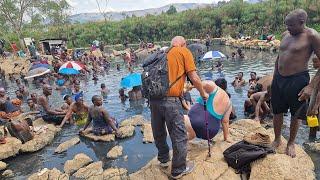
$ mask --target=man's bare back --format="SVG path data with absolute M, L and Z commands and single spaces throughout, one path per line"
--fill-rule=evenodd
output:
M 313 29 L 309 28 L 305 28 L 304 32 L 301 33 L 295 36 L 291 35 L 289 31 L 287 31 L 283 34 L 283 38 L 280 45 L 280 50 L 278 62 L 278 69 L 279 73 L 283 76 L 289 76 L 300 72 L 307 71 L 308 69 L 308 62 L 313 52 L 315 47 L 312 46 L 312 42 L 313 36 L 315 36 L 317 32 Z

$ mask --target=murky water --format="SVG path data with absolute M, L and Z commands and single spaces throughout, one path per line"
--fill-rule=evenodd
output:
M 156 156 L 157 152 L 154 144 L 142 144 L 142 135 L 138 126 L 136 129 L 134 137 L 120 141 L 107 143 L 101 142 L 94 142 L 81 138 L 81 143 L 71 148 L 67 152 L 60 154 L 54 154 L 55 148 L 61 143 L 77 135 L 79 128 L 75 126 L 69 126 L 67 125 L 54 140 L 52 144 L 41 150 L 35 153 L 20 155 L 16 157 L 5 160 L 9 165 L 9 169 L 13 170 L 16 175 L 15 179 L 24 179 L 29 175 L 43 168 L 51 168 L 55 167 L 63 171 L 63 165 L 65 161 L 71 159 L 78 153 L 84 153 L 91 157 L 94 161 L 103 161 L 105 169 L 112 166 L 122 167 L 128 169 L 129 173 L 135 172 L 145 165 L 149 161 Z M 276 58 L 276 54 L 267 52 L 249 51 L 244 51 L 246 56 L 245 60 L 227 60 L 222 63 L 224 64 L 223 75 L 216 72 L 210 72 L 211 66 L 203 64 L 200 68 L 200 73 L 203 77 L 211 73 L 214 78 L 224 76 L 228 82 L 228 91 L 232 97 L 232 101 L 237 113 L 238 119 L 244 118 L 243 111 L 243 103 L 247 96 L 248 86 L 238 89 L 234 89 L 230 84 L 238 72 L 244 72 L 244 78 L 248 81 L 251 70 L 257 72 L 258 76 L 262 76 L 272 73 L 274 66 L 274 62 Z M 128 100 L 125 104 L 120 103 L 118 96 L 119 83 L 122 77 L 128 73 L 123 66 L 123 71 L 119 72 L 115 70 L 115 63 L 109 74 L 104 76 L 100 76 L 96 84 L 92 81 L 86 82 L 82 82 L 82 89 L 85 93 L 85 99 L 88 104 L 91 104 L 90 97 L 95 94 L 99 94 L 100 84 L 104 82 L 111 91 L 104 105 L 111 115 L 117 119 L 122 120 L 136 114 L 142 114 L 148 121 L 150 118 L 150 112 L 145 103 L 137 104 L 130 104 Z M 106 154 L 111 148 L 118 144 L 124 147 L 123 156 L 128 156 L 127 161 L 122 157 L 116 160 L 110 160 L 106 158 Z M 308 130 L 306 126 L 302 124 L 296 141 L 300 144 L 308 140 Z M 319 154 L 310 153 L 316 167 L 316 171 L 319 179 L 320 173 L 320 161 Z M 231 47 L 217 46 L 213 48 L 222 52 L 230 56 L 232 51 L 236 51 Z M 289 125 L 287 120 L 285 129 L 282 134 L 287 137 L 289 133 Z M 10 95 L 11 93 L 13 96 L 16 85 L 9 84 Z M 55 93 L 57 97 L 53 97 L 55 101 L 61 101 L 62 97 Z M 194 89 L 191 93 L 194 99 L 197 97 L 197 93 Z M 36 91 L 40 94 L 41 90 Z

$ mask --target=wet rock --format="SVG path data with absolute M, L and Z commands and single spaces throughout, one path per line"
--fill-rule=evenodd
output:
M 207 157 L 208 149 L 205 141 L 193 141 L 188 144 L 188 156 L 187 158 L 195 163 L 195 169 L 192 173 L 187 175 L 182 178 L 183 180 L 204 179 L 240 180 L 240 175 L 235 173 L 234 169 L 228 166 L 224 159 L 223 154 L 224 150 L 231 146 L 233 144 L 243 139 L 244 136 L 249 133 L 253 133 L 257 132 L 269 134 L 273 139 L 273 129 L 266 130 L 258 123 L 252 120 L 239 120 L 230 125 L 230 134 L 229 139 L 233 142 L 230 143 L 223 141 L 223 133 L 221 132 L 213 139 L 215 142 L 211 150 L 213 153 L 211 157 Z M 300 146 L 296 145 L 297 154 L 297 158 L 291 158 L 284 154 L 285 146 L 278 149 L 276 154 L 269 155 L 265 158 L 257 161 L 251 164 L 252 169 L 250 179 L 271 179 L 315 179 L 314 166 L 312 160 L 303 150 Z M 167 180 L 170 173 L 170 168 L 165 171 L 161 170 L 157 158 L 155 158 L 138 172 L 129 175 L 130 179 L 135 180 L 145 179 L 152 180 Z
M 33 139 L 21 145 L 20 153 L 21 152 L 34 152 L 39 150 L 50 144 L 53 140 L 55 136 L 59 130 L 55 126 L 51 124 L 47 124 L 46 126 L 47 128 L 45 131 L 39 134 L 36 134 Z
M 79 179 L 103 179 L 103 174 L 102 176 L 103 170 L 102 165 L 102 161 L 98 161 L 100 162 L 95 162 L 85 167 L 81 168 L 75 173 L 73 175 L 74 178 Z
M 143 143 L 153 143 L 154 141 L 152 130 L 151 123 L 144 123 L 142 126 L 141 130 L 143 134 Z
M 135 130 L 134 126 L 123 126 L 125 127 L 121 127 L 120 126 L 119 131 L 121 134 L 120 138 L 119 136 L 118 138 L 124 139 L 125 138 L 130 137 L 134 135 L 134 130 Z
M 117 146 L 113 147 L 107 154 L 107 157 L 111 159 L 115 159 L 120 156 L 122 155 L 123 147 L 121 146 Z
M 320 154 L 320 142 L 313 142 L 309 143 L 304 143 L 304 144 L 308 150 L 316 152 L 319 152 Z
M 115 136 L 114 134 L 110 134 L 99 136 L 94 135 L 93 133 L 88 133 L 90 134 L 80 135 L 82 136 L 89 139 L 93 141 L 97 141 L 110 142 L 115 140 Z
M 7 165 L 5 162 L 0 161 L 0 171 L 6 169 Z
M 45 168 L 40 171 L 41 172 L 35 173 L 28 178 L 28 180 L 69 180 L 69 175 L 67 174 L 65 174 L 59 171 L 58 169 L 54 168 L 51 170 Z
M 79 137 L 76 137 L 71 139 L 67 141 L 66 141 L 61 144 L 56 148 L 55 153 L 61 153 L 65 151 L 71 147 L 79 143 L 80 141 Z
M 15 155 L 19 153 L 19 149 L 21 148 L 22 142 L 16 138 L 12 137 L 6 137 L 6 144 L 0 144 L 0 160 L 5 159 L 9 157 L 15 156 Z
M 2 174 L 3 177 L 7 178 L 14 177 L 14 174 L 12 170 L 5 170 Z
M 122 121 L 120 124 L 120 127 L 127 126 L 140 126 L 144 124 L 145 123 L 144 119 L 142 115 L 134 115 L 136 116 L 132 116 L 132 117 Z
M 108 180 L 123 180 L 128 179 L 127 172 L 127 170 L 122 168 L 108 168 L 110 169 L 106 169 L 103 173 L 103 179 Z
M 82 153 L 80 154 L 75 155 L 75 157 L 71 160 L 66 161 L 64 165 L 64 172 L 70 175 L 77 171 L 81 168 L 85 166 L 86 166 L 92 162 L 92 159 L 86 155 Z

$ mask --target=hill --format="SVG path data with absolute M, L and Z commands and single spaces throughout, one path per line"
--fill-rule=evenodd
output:
M 175 4 L 171 4 L 157 8 L 146 9 L 142 10 L 127 11 L 119 12 L 107 12 L 106 14 L 108 18 L 109 16 L 109 20 L 114 21 L 119 21 L 124 19 L 127 17 L 133 17 L 131 16 L 142 17 L 148 15 L 148 14 L 153 15 L 158 15 L 162 13 L 167 11 L 171 5 L 172 5 L 176 8 L 177 12 L 180 12 L 193 9 L 209 7 L 213 5 L 211 4 L 191 3 L 175 3 Z M 72 23 L 80 23 L 95 22 L 104 20 L 104 17 L 102 13 L 81 13 L 79 14 L 71 15 L 68 20 Z

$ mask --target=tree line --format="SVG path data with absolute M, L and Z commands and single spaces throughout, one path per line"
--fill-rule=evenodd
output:
M 9 22 L 4 15 L 0 20 L 2 27 L 0 32 L 2 36 L 10 41 L 18 41 L 23 37 L 32 37 L 38 40 L 44 38 L 67 38 L 69 47 L 83 47 L 87 46 L 95 39 L 105 42 L 105 44 L 115 44 L 127 42 L 132 43 L 137 43 L 141 40 L 150 42 L 170 40 L 174 35 L 182 35 L 188 38 L 205 38 L 208 33 L 212 37 L 232 36 L 237 37 L 239 33 L 257 38 L 264 34 L 274 34 L 278 36 L 285 30 L 284 21 L 285 16 L 291 11 L 297 8 L 301 8 L 306 10 L 309 16 L 307 25 L 320 31 L 320 3 L 316 0 L 267 0 L 252 4 L 242 0 L 232 0 L 227 2 L 223 1 L 215 5 L 200 9 L 189 10 L 182 12 L 177 12 L 172 6 L 168 11 L 158 15 L 148 15 L 144 17 L 128 17 L 121 21 L 110 21 L 92 22 L 81 24 L 80 23 L 72 24 L 68 22 L 67 12 L 70 7 L 65 0 L 20 0 L 18 1 L 40 2 L 40 5 L 33 4 L 27 11 L 33 10 L 35 14 L 31 16 L 31 21 L 23 21 L 17 26 Z M 42 16 L 45 16 L 46 20 L 50 20 L 48 25 L 43 25 Z M 19 0 L 5 0 L 5 2 L 11 1 L 13 5 Z M 0 15 L 3 14 L 3 8 L 0 8 Z M 18 11 L 12 11 L 13 14 Z

